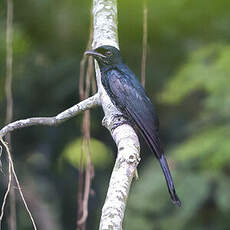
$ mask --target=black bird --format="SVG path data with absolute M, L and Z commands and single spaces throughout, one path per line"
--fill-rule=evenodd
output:
M 158 160 L 163 171 L 167 184 L 170 196 L 172 201 L 179 206 L 181 206 L 181 202 L 176 193 L 170 171 L 160 142 L 158 128 L 159 130 L 159 122 L 153 105 L 142 86 L 128 66 L 124 64 L 119 50 L 112 46 L 100 46 L 94 50 L 86 51 L 85 55 L 92 55 L 97 61 L 99 65 L 101 74 L 101 80 L 104 87 L 112 102 L 129 121 L 137 127 L 139 131 Z

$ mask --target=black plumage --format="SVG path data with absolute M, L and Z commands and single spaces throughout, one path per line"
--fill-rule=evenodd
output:
M 101 46 L 94 50 L 88 51 L 85 53 L 88 55 L 92 55 L 97 61 L 99 65 L 101 73 L 101 80 L 104 87 L 112 102 L 129 121 L 133 124 L 135 124 L 139 131 L 158 160 L 164 173 L 170 195 L 172 201 L 180 207 L 181 203 L 176 193 L 170 171 L 160 142 L 158 129 L 159 125 L 158 118 L 153 105 L 142 86 L 128 66 L 124 64 L 120 52 L 117 48 L 110 46 Z

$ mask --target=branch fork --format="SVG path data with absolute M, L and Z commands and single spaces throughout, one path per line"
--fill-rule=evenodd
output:
M 0 139 L 8 133 L 20 128 L 37 125 L 46 125 L 50 126 L 57 125 L 77 115 L 81 112 L 99 105 L 101 105 L 104 111 L 105 116 L 102 123 L 110 132 L 112 137 L 116 144 L 118 150 L 116 162 L 112 173 L 106 198 L 102 211 L 99 229 L 102 230 L 121 230 L 126 205 L 126 201 L 128 196 L 131 183 L 140 159 L 140 144 L 136 133 L 132 126 L 128 125 L 126 120 L 119 111 L 113 104 L 102 86 L 100 71 L 97 63 L 95 63 L 95 68 L 98 90 L 98 92 L 93 96 L 88 98 L 53 117 L 44 117 L 30 118 L 13 122 L 7 125 L 0 130 Z M 117 27 L 117 9 L 116 0 L 93 0 L 94 32 L 93 48 L 103 45 L 111 45 L 118 48 Z M 120 123 L 122 125 L 116 125 Z

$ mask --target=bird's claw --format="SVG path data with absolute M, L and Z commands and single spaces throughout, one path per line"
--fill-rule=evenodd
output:
M 113 125 L 111 129 L 112 132 L 118 127 L 124 124 L 125 124 L 131 125 L 131 122 L 122 114 L 115 114 L 113 117 Z

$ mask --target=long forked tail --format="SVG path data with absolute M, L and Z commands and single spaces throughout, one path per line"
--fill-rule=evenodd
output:
M 166 158 L 165 158 L 163 153 L 159 159 L 158 159 L 160 163 L 162 169 L 166 180 L 168 189 L 172 202 L 179 206 L 180 208 L 181 206 L 181 202 L 176 193 L 172 178 L 170 172 Z

